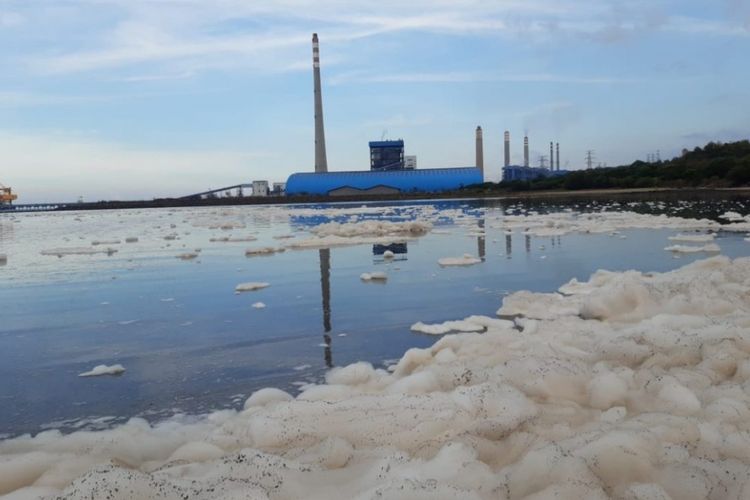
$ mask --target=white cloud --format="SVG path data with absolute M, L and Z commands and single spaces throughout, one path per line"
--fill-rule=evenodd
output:
M 633 78 L 624 78 L 600 76 L 578 76 L 541 73 L 535 74 L 502 74 L 487 72 L 474 72 L 450 71 L 448 72 L 429 72 L 385 74 L 367 74 L 360 72 L 351 72 L 341 73 L 331 76 L 327 83 L 331 85 L 339 85 L 349 83 L 461 83 L 494 82 L 540 83 L 601 84 L 635 83 L 641 81 Z
M 171 65 L 163 74 L 178 74 L 219 67 L 249 68 L 255 70 L 278 71 L 297 66 L 298 54 L 308 45 L 311 31 L 320 31 L 325 42 L 344 49 L 347 41 L 399 32 L 420 32 L 470 36 L 514 37 L 526 41 L 548 43 L 575 38 L 611 43 L 637 36 L 646 31 L 663 30 L 684 33 L 719 33 L 732 36 L 744 35 L 748 31 L 724 21 L 708 21 L 666 14 L 666 2 L 635 0 L 628 3 L 590 0 L 513 0 L 500 2 L 487 0 L 416 0 L 406 3 L 399 0 L 385 0 L 378 2 L 331 0 L 283 0 L 272 2 L 233 0 L 200 1 L 196 0 L 149 1 L 141 0 L 90 0 L 65 4 L 80 13 L 68 28 L 80 43 L 46 55 L 35 55 L 33 65 L 37 70 L 50 73 L 69 73 L 146 65 Z M 86 25 L 88 11 L 109 13 L 108 24 L 91 15 L 97 22 L 90 26 Z M 79 17 L 81 25 L 74 24 Z

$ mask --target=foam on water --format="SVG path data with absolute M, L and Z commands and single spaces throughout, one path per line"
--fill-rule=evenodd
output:
M 297 398 L 275 388 L 254 392 L 241 411 L 221 411 L 198 419 L 176 418 L 153 426 L 138 418 L 110 430 L 61 434 L 55 430 L 0 442 L 0 492 L 21 495 L 60 494 L 62 498 L 349 498 L 614 498 L 747 499 L 750 495 L 750 260 L 713 257 L 668 273 L 599 272 L 585 282 L 569 282 L 555 298 L 529 293 L 510 295 L 502 306 L 519 315 L 514 322 L 491 318 L 462 320 L 483 323 L 484 332 L 444 336 L 428 349 L 409 349 L 390 372 L 362 362 L 329 371 L 325 384 L 308 386 Z M 544 315 L 523 316 L 534 301 L 553 302 Z

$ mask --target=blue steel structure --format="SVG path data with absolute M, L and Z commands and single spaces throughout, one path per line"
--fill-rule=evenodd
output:
M 373 171 L 400 170 L 404 170 L 404 140 L 397 140 L 391 141 L 369 141 L 371 170 Z
M 346 188 L 363 192 L 380 188 L 385 188 L 404 193 L 417 192 L 439 192 L 456 190 L 466 186 L 483 183 L 483 178 L 481 170 L 475 167 L 458 168 L 384 171 L 353 171 L 318 173 L 294 173 L 287 179 L 286 195 L 329 195 L 333 191 Z

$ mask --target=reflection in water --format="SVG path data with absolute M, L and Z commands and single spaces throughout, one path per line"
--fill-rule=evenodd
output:
M 479 258 L 483 261 L 485 260 L 486 250 L 486 243 L 485 236 L 478 236 L 477 238 L 478 254 Z M 483 218 L 478 221 L 478 225 L 483 231 L 485 227 L 485 219 Z
M 508 259 L 510 259 L 512 254 L 512 243 L 511 234 L 506 234 L 506 255 Z
M 377 244 L 373 245 L 373 255 L 377 256 L 380 255 L 382 256 L 386 251 L 390 251 L 397 255 L 401 255 L 405 256 L 407 253 L 407 243 L 393 243 L 387 245 Z
M 324 349 L 324 358 L 326 366 L 330 368 L 333 366 L 332 359 L 331 343 L 332 343 L 330 335 L 327 333 L 331 331 L 330 283 L 330 249 L 319 249 L 320 270 L 321 274 L 322 300 L 324 336 L 324 341 L 326 345 Z
M 531 249 L 531 239 L 530 235 L 525 235 L 525 249 L 527 253 L 530 253 Z

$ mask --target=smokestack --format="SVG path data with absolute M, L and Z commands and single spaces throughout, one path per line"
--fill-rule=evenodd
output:
M 314 33 L 312 37 L 314 78 L 314 108 L 315 130 L 315 173 L 322 173 L 327 172 L 327 161 L 323 120 L 323 114 L 321 86 L 319 50 L 319 43 L 317 33 Z
M 504 136 L 504 166 L 507 167 L 510 165 L 510 136 L 509 131 L 505 131 Z
M 524 165 L 525 167 L 529 167 L 529 143 L 528 136 L 524 136 Z
M 559 143 L 560 142 L 556 143 L 556 170 L 559 171 L 560 171 L 560 147 Z
M 554 170 L 554 165 L 555 167 L 554 160 L 554 146 L 553 142 L 550 142 L 550 155 L 549 160 L 550 158 L 549 170 L 552 171 Z
M 484 181 L 484 173 L 483 150 L 483 143 L 482 130 L 481 126 L 477 126 L 476 131 L 476 165 L 480 170 L 482 174 L 482 178 Z

